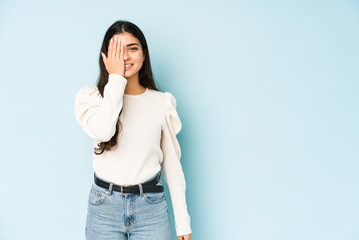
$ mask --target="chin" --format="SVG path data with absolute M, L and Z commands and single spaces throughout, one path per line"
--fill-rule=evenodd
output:
M 129 78 L 133 76 L 133 74 L 127 73 L 126 74 L 125 72 L 124 77 Z
M 124 77 L 129 78 L 130 78 L 136 75 L 136 74 L 140 74 L 138 73 L 140 72 L 132 73 L 132 71 L 128 72 L 126 72 L 124 73 Z

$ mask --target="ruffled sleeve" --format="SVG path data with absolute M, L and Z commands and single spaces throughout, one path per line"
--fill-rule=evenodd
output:
M 176 136 L 182 127 L 181 121 L 176 110 L 176 99 L 171 93 L 165 92 L 166 97 L 165 118 L 165 123 L 162 130 L 161 141 L 161 147 L 163 154 L 162 171 L 164 179 L 169 188 L 174 213 L 175 225 L 177 236 L 180 236 L 192 233 L 190 225 L 190 217 L 188 213 L 186 201 L 186 184 L 182 166 L 180 162 L 181 154 L 181 149 Z
M 110 74 L 108 82 L 104 88 L 104 96 L 102 97 L 97 87 L 95 86 L 86 86 L 81 88 L 76 94 L 74 106 L 74 114 L 77 121 L 85 133 L 93 139 L 102 142 L 106 142 L 110 140 L 116 131 L 116 126 L 121 109 L 123 105 L 123 96 L 127 82 L 127 79 L 118 74 Z

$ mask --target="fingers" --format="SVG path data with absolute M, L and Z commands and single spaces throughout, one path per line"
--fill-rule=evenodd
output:
M 112 41 L 110 44 L 111 48 L 110 52 L 111 51 L 110 53 L 112 58 L 114 58 L 116 56 L 117 36 L 116 36 L 110 40 Z
M 115 52 L 116 57 L 119 57 L 120 55 L 120 41 L 121 40 L 117 39 L 116 44 L 116 54 Z
M 191 234 L 186 234 L 188 235 L 178 236 L 178 240 L 190 240 Z
M 105 65 L 107 65 L 107 63 L 106 60 L 107 62 L 106 55 L 101 51 L 102 58 Z
M 123 44 L 121 41 L 120 52 L 120 59 L 123 60 L 124 58 L 124 49 Z
M 112 37 L 109 43 L 108 51 L 107 56 L 108 58 L 112 57 L 113 46 L 113 42 L 114 40 Z

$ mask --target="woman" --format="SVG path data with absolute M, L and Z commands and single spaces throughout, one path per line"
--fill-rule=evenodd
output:
M 126 21 L 116 21 L 107 31 L 103 40 L 99 62 L 100 66 L 100 75 L 96 86 L 85 86 L 79 90 L 76 96 L 74 113 L 77 121 L 85 133 L 93 139 L 94 151 L 93 157 L 94 179 L 89 195 L 85 233 L 87 239 L 132 239 L 171 240 L 171 226 L 163 183 L 160 178 L 162 169 L 164 179 L 169 188 L 174 212 L 176 233 L 179 239 L 189 240 L 191 236 L 190 217 L 187 210 L 185 191 L 186 184 L 184 175 L 180 161 L 181 151 L 176 135 L 182 128 L 181 122 L 176 110 L 176 99 L 171 93 L 158 91 L 153 79 L 147 42 L 141 30 L 133 23 Z

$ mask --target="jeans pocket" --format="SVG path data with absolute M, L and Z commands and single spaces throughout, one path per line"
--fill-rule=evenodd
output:
M 89 196 L 88 202 L 92 204 L 93 205 L 99 205 L 105 202 L 107 195 L 106 190 L 94 184 L 93 184 L 90 191 Z
M 159 203 L 165 200 L 166 199 L 166 195 L 164 190 L 163 192 L 148 192 L 143 194 L 145 195 L 143 195 L 145 199 L 148 203 L 153 204 Z

